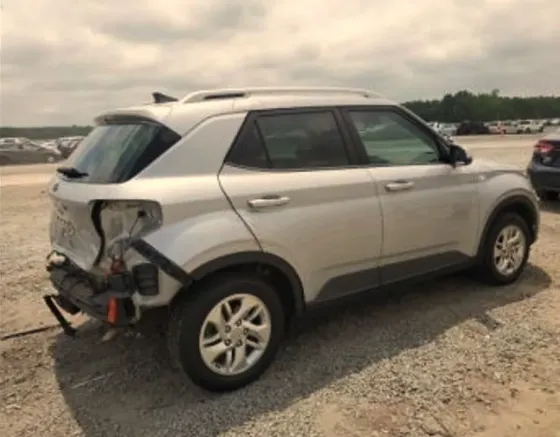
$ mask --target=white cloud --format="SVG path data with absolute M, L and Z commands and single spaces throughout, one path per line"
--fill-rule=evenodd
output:
M 199 87 L 255 85 L 325 84 L 369 87 L 397 100 L 440 96 L 445 92 L 466 88 L 481 91 L 497 88 L 508 94 L 560 94 L 558 47 L 560 43 L 560 3 L 556 0 L 422 0 L 414 3 L 409 0 L 286 0 L 279 2 L 259 0 L 5 0 L 2 15 L 2 125 L 25 125 L 89 123 L 95 114 L 107 108 L 143 102 L 156 90 L 182 95 Z

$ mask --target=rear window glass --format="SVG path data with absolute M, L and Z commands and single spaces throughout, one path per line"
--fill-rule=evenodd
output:
M 73 158 L 71 166 L 88 175 L 79 179 L 72 179 L 76 182 L 103 183 L 120 183 L 132 178 L 178 141 L 180 137 L 177 133 L 159 124 L 145 123 L 129 123 L 125 124 L 111 124 L 98 126 L 82 141 Z

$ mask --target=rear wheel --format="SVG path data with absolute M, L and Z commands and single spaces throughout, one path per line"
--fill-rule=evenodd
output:
M 478 269 L 480 277 L 483 281 L 492 285 L 506 285 L 516 281 L 521 274 L 526 264 L 530 250 L 530 241 L 531 237 L 528 225 L 522 217 L 515 213 L 505 213 L 496 220 L 491 227 L 482 246 L 481 260 Z
M 242 274 L 231 273 L 217 276 L 198 284 L 189 296 L 180 300 L 173 310 L 168 329 L 168 342 L 169 352 L 174 364 L 178 367 L 199 386 L 210 391 L 224 391 L 238 389 L 258 379 L 270 365 L 274 358 L 284 333 L 284 310 L 281 302 L 273 287 L 258 277 Z
M 537 195 L 541 201 L 553 201 L 558 200 L 559 196 L 560 198 L 560 193 L 552 191 L 543 190 L 539 190 L 537 191 Z

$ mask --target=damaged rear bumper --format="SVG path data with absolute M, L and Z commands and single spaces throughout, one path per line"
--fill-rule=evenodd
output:
M 58 293 L 43 296 L 44 301 L 67 335 L 74 335 L 75 331 L 64 317 L 60 310 L 72 315 L 82 312 L 93 318 L 115 327 L 121 327 L 130 326 L 136 319 L 136 309 L 131 298 L 135 288 L 130 274 L 126 273 L 111 275 L 107 276 L 104 281 L 100 281 L 92 275 L 75 266 L 68 258 L 63 257 L 63 262 L 59 259 L 57 263 L 48 262 L 46 269 L 49 273 L 51 282 Z

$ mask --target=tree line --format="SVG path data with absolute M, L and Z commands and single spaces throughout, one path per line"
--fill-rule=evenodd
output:
M 560 118 L 560 96 L 510 97 L 500 96 L 499 90 L 495 89 L 488 93 L 475 94 L 465 90 L 460 91 L 454 94 L 445 94 L 441 100 L 420 100 L 405 102 L 405 106 L 427 121 L 454 122 L 460 122 L 466 120 L 489 121 L 503 120 Z
M 92 130 L 92 126 L 75 126 L 55 126 L 33 127 L 0 127 L 0 137 L 22 137 L 34 140 L 54 139 L 69 136 L 85 136 Z
M 560 118 L 560 96 L 511 97 L 501 96 L 499 90 L 495 89 L 488 93 L 475 94 L 465 89 L 454 94 L 445 94 L 442 99 L 408 101 L 402 104 L 427 121 L 458 122 L 465 120 L 491 121 L 496 120 Z M 46 139 L 53 139 L 66 136 L 74 136 L 87 135 L 91 130 L 93 126 L 74 126 L 16 127 L 0 127 L 0 137 L 25 137 L 33 140 Z

